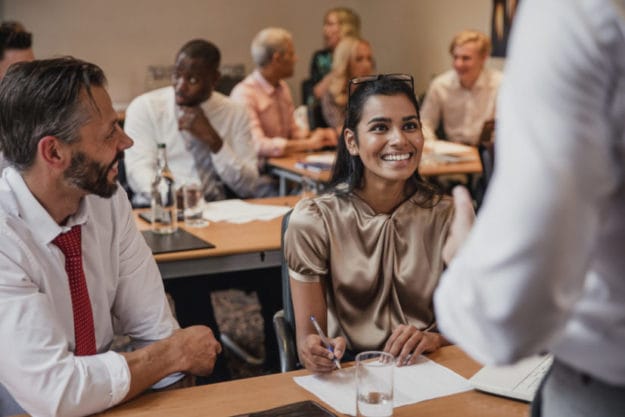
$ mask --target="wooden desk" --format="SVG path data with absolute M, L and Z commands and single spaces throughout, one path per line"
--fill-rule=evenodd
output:
M 286 191 L 286 180 L 300 183 L 304 177 L 309 178 L 320 184 L 324 184 L 329 182 L 331 177 L 331 171 L 327 170 L 318 172 L 296 167 L 296 163 L 303 160 L 309 155 L 313 155 L 317 153 L 310 153 L 300 152 L 277 158 L 269 158 L 267 163 L 271 174 L 279 178 L 280 195 L 285 195 Z M 419 169 L 420 174 L 424 176 L 432 176 L 458 174 L 478 174 L 482 172 L 482 168 L 477 149 L 466 145 L 465 153 L 462 155 L 468 159 L 460 162 L 448 162 L 446 163 L 438 162 L 425 151 L 420 164 Z
M 308 374 L 305 370 L 281 374 L 277 374 L 179 390 L 144 395 L 128 403 L 119 406 L 99 415 L 103 417 L 202 417 L 209 416 L 214 417 L 229 416 L 267 409 L 294 402 L 310 399 L 322 403 L 316 397 L 295 383 L 291 377 Z M 463 393 L 422 402 L 394 409 L 394 417 L 425 417 L 429 416 L 446 417 L 458 416 L 471 417 L 516 417 L 527 416 L 529 407 L 526 403 L 506 399 L 474 391 Z M 430 355 L 430 358 L 467 378 L 479 370 L 481 366 L 469 358 L 456 346 L 447 346 Z
M 240 224 L 236 224 L 224 222 L 211 222 L 207 227 L 195 228 L 185 226 L 183 222 L 179 223 L 179 227 L 196 236 L 215 245 L 216 248 L 167 253 L 155 255 L 158 266 L 164 279 L 187 277 L 237 271 L 248 270 L 280 266 L 282 257 L 280 251 L 281 217 L 266 221 L 256 221 Z M 299 196 L 281 197 L 250 200 L 245 200 L 251 203 L 294 206 L 300 198 Z M 151 226 L 136 215 L 136 219 L 139 230 L 146 230 Z

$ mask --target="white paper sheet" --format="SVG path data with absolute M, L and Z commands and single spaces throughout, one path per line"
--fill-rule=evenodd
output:
M 291 209 L 289 206 L 280 206 L 248 203 L 238 199 L 227 200 L 205 203 L 203 209 L 203 218 L 207 220 L 215 222 L 224 221 L 234 223 L 244 223 L 257 220 L 269 220 L 283 215 Z
M 467 379 L 446 368 L 422 356 L 416 365 L 395 368 L 394 377 L 394 407 L 401 406 L 466 391 L 473 390 Z M 335 371 L 329 374 L 294 377 L 295 382 L 341 413 L 352 415 L 356 415 L 355 367 Z
M 437 140 L 433 141 L 425 141 L 425 149 L 427 153 L 432 153 L 442 155 L 458 155 L 465 154 L 471 151 L 471 147 L 470 146 L 458 143 L 442 140 Z
M 308 155 L 303 159 L 307 162 L 316 163 L 322 163 L 331 166 L 334 164 L 336 156 L 336 152 L 333 152 L 329 153 L 322 153 L 310 155 Z

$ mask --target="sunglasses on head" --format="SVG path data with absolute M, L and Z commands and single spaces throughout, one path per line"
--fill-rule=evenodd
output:
M 360 77 L 349 79 L 348 85 L 347 108 L 349 109 L 350 102 L 353 92 L 357 90 L 359 86 L 369 83 L 376 82 L 382 80 L 388 80 L 393 81 L 402 82 L 409 86 L 414 93 L 414 79 L 412 75 L 407 74 L 395 73 L 390 74 L 380 74 Z

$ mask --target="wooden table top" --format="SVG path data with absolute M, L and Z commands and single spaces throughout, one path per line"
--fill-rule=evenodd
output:
M 208 226 L 200 228 L 188 227 L 183 222 L 179 222 L 179 227 L 196 236 L 215 245 L 216 248 L 157 254 L 155 258 L 157 262 L 163 262 L 238 254 L 274 250 L 280 250 L 281 222 L 282 216 L 266 221 L 255 221 L 239 224 L 224 222 L 211 222 Z M 300 200 L 300 196 L 287 196 L 247 200 L 246 202 L 259 204 L 284 205 L 292 207 Z M 140 230 L 149 230 L 151 225 L 138 217 L 139 210 L 135 210 L 137 224 Z
M 234 381 L 144 395 L 99 415 L 103 417 L 207 417 L 233 416 L 244 413 L 263 410 L 303 400 L 314 400 L 321 403 L 315 396 L 294 382 L 292 377 L 309 374 L 305 369 L 292 372 L 238 380 Z M 475 391 L 471 391 L 395 408 L 394 417 L 425 417 L 429 416 L 446 417 L 458 416 L 471 417 L 516 417 L 527 416 L 529 407 L 526 403 L 502 398 Z M 465 353 L 455 346 L 447 346 L 428 356 L 439 363 L 468 378 L 480 369 L 480 365 L 468 357 Z
M 442 162 L 432 157 L 430 153 L 424 151 L 424 155 L 419 166 L 419 171 L 422 176 L 431 176 L 457 174 L 475 174 L 483 172 L 477 149 L 469 146 L 465 146 L 463 155 L 463 160 L 459 162 Z M 323 154 L 328 152 L 297 152 L 282 157 L 268 158 L 268 165 L 277 168 L 291 172 L 314 180 L 320 182 L 329 182 L 331 175 L 331 170 L 313 171 L 303 168 L 296 167 L 297 162 L 304 161 L 307 156 Z

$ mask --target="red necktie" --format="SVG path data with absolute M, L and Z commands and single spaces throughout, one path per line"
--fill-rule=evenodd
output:
M 75 355 L 80 356 L 96 354 L 95 331 L 92 310 L 84 272 L 82 264 L 81 241 L 81 225 L 73 226 L 69 232 L 61 234 L 54 239 L 53 243 L 62 251 L 65 256 L 65 269 L 68 276 L 70 288 L 74 322 L 75 342 Z

